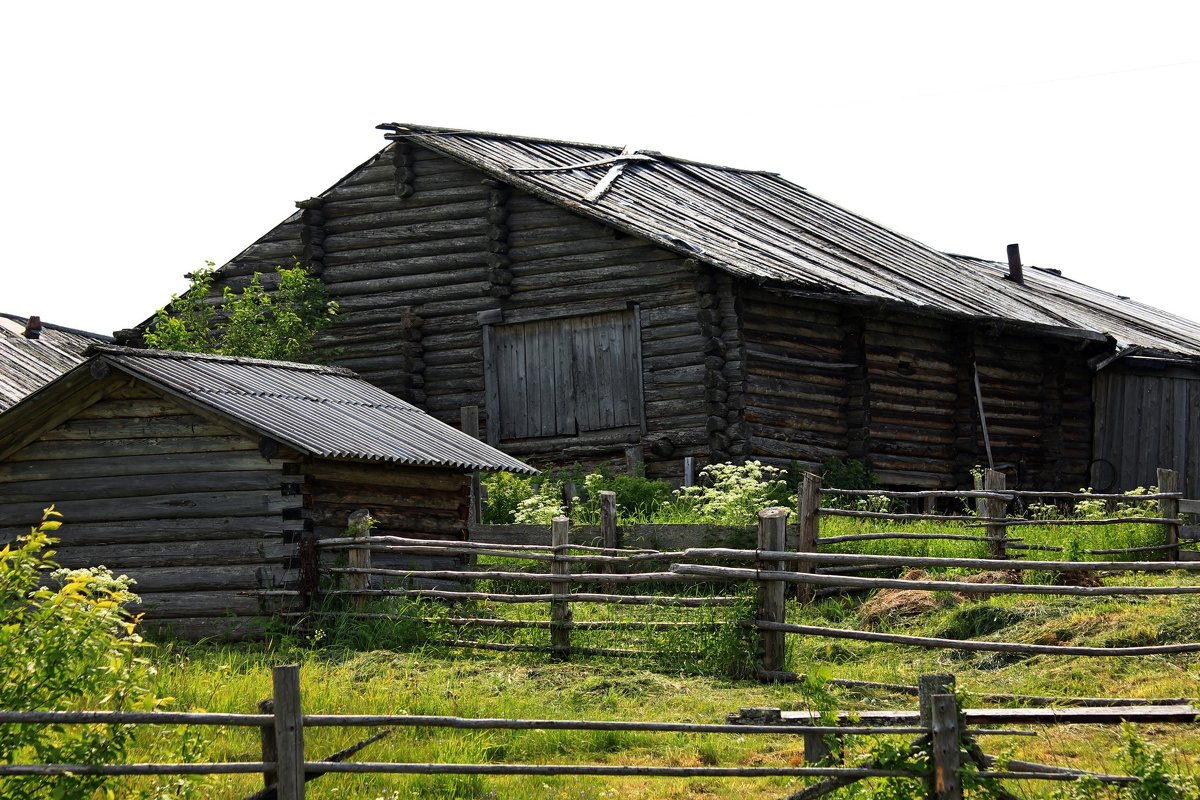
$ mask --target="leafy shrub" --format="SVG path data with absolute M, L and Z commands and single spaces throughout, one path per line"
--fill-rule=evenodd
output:
M 337 310 L 336 302 L 328 300 L 323 282 L 297 262 L 293 268 L 278 267 L 278 285 L 269 292 L 261 283 L 261 273 L 255 273 L 249 284 L 240 294 L 225 286 L 219 306 L 209 301 L 215 274 L 210 261 L 207 266 L 191 274 L 191 286 L 181 295 L 173 295 L 169 306 L 159 309 L 144 339 L 149 347 L 176 351 L 208 353 L 288 361 L 312 361 L 315 357 L 312 342 L 313 335 L 332 324 Z
M 483 522 L 487 524 L 512 524 L 516 522 L 515 515 L 521 502 L 531 497 L 533 492 L 530 480 L 515 474 L 506 472 L 495 472 L 484 477 L 482 483 L 486 491 L 486 502 L 483 508 Z
M 550 525 L 555 517 L 567 515 L 562 500 L 562 494 L 563 486 L 561 482 L 547 480 L 542 482 L 536 493 L 519 502 L 514 514 L 514 521 L 519 524 Z
M 675 505 L 693 512 L 697 517 L 697 522 L 721 525 L 746 525 L 756 523 L 758 511 L 768 507 L 790 505 L 791 495 L 787 483 L 783 478 L 784 471 L 757 461 L 749 461 L 742 465 L 723 463 L 706 466 L 700 473 L 701 482 L 708 484 L 681 488 L 675 492 Z
M 618 519 L 623 522 L 652 519 L 656 512 L 671 499 L 672 490 L 668 482 L 648 479 L 640 475 L 611 475 L 602 470 L 588 474 L 584 479 L 586 502 L 577 505 L 573 510 L 573 518 L 580 523 L 596 522 L 599 518 L 600 491 L 613 491 L 616 495 Z
M 125 606 L 138 601 L 126 576 L 115 577 L 105 568 L 66 570 L 51 561 L 51 533 L 61 525 L 52 506 L 32 532 L 0 552 L 0 708 L 13 711 L 94 709 L 143 711 L 156 709 L 163 701 L 149 689 L 153 671 L 141 654 L 146 646 L 136 631 L 137 619 Z M 120 763 L 135 731 L 132 725 L 51 726 L 33 725 L 0 725 L 0 762 L 27 761 L 38 763 Z M 0 781 L 0 798 L 88 798 L 113 779 L 108 776 L 42 776 Z M 41 577 L 49 572 L 57 588 L 40 586 Z

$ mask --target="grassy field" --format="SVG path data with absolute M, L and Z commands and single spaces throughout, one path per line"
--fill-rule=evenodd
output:
M 573 632 L 575 645 L 650 650 L 653 654 L 634 658 L 583 658 L 552 664 L 544 654 L 487 652 L 437 644 L 459 638 L 545 645 L 546 630 L 467 631 L 452 625 L 314 618 L 307 643 L 298 638 L 245 647 L 166 647 L 158 652 L 160 690 L 179 708 L 247 712 L 270 693 L 270 668 L 278 663 L 300 662 L 306 711 L 317 713 L 403 713 L 488 717 L 604 719 L 718 722 L 741 707 L 820 708 L 912 708 L 914 699 L 886 692 L 784 685 L 769 686 L 718 675 L 746 664 L 752 641 L 731 622 L 752 608 L 674 609 L 575 604 L 575 621 L 596 620 L 702 622 L 710 627 Z M 1139 598 L 995 597 L 979 600 L 939 593 L 881 599 L 830 598 L 808 606 L 789 604 L 787 621 L 934 636 L 1057 644 L 1123 646 L 1196 641 L 1200 607 L 1191 596 Z M 1067 696 L 1196 697 L 1200 663 L 1198 655 L 1102 658 L 1058 657 L 924 650 L 895 645 L 792 636 L 788 640 L 788 669 L 818 677 L 910 684 L 923 672 L 954 672 L 967 704 L 984 705 L 977 695 L 997 693 Z M 501 732 L 401 729 L 357 756 L 370 761 L 801 766 L 803 745 L 796 737 L 588 732 Z M 805 786 L 801 779 L 656 779 L 325 776 L 309 786 L 315 798 L 780 798 Z M 1063 766 L 1116 771 L 1113 755 L 1123 739 L 1118 727 L 1069 726 L 1035 731 L 1036 737 L 989 737 L 982 742 L 988 752 Z M 373 607 L 400 617 L 479 616 L 546 620 L 546 606 L 473 604 L 452 608 L 396 600 Z M 1200 734 L 1191 726 L 1157 726 L 1140 731 L 1166 754 L 1170 767 L 1192 776 L 1200 770 Z M 255 731 L 194 730 L 193 757 L 221 760 L 254 760 L 259 752 Z M 1155 530 L 1131 526 L 1114 545 L 1114 529 L 1077 529 L 1089 548 L 1157 544 Z M 367 735 L 361 731 L 309 730 L 305 735 L 314 755 L 332 753 Z M 205 789 L 206 796 L 237 797 L 257 789 L 256 778 L 216 778 Z M 162 757 L 179 742 L 147 732 L 134 759 Z M 1185 575 L 1106 576 L 1105 584 L 1181 584 L 1189 580 Z M 921 550 L 931 555 L 978 555 L 972 543 L 932 542 Z M 1063 528 L 1026 528 L 1021 534 L 1031 541 L 1063 542 Z M 875 740 L 857 736 L 847 746 L 849 759 L 862 758 Z M 1047 796 L 1053 785 L 1012 786 L 1018 796 Z M 838 523 L 846 531 L 871 529 L 861 522 Z
M 307 713 L 399 713 L 482 717 L 640 720 L 717 723 L 744 706 L 816 710 L 914 708 L 915 698 L 886 691 L 851 689 L 823 681 L 841 679 L 912 685 L 921 673 L 953 672 L 967 705 L 988 705 L 979 696 L 997 693 L 1063 696 L 1196 697 L 1200 655 L 1088 658 L 972 653 L 789 635 L 787 668 L 813 678 L 806 684 L 764 685 L 743 677 L 753 665 L 754 636 L 735 622 L 753 614 L 752 587 L 719 586 L 719 592 L 745 596 L 740 604 L 699 609 L 573 604 L 576 622 L 616 620 L 633 626 L 619 631 L 574 630 L 573 646 L 641 650 L 640 656 L 580 658 L 554 664 L 545 653 L 495 652 L 446 645 L 456 638 L 540 646 L 549 642 L 546 629 L 467 629 L 449 621 L 450 616 L 546 620 L 547 605 L 461 604 L 452 607 L 397 599 L 375 603 L 368 611 L 392 616 L 391 620 L 355 620 L 332 613 L 307 619 L 303 631 L 244 646 L 160 645 L 153 652 L 156 688 L 176 709 L 251 713 L 270 694 L 272 666 L 298 662 Z M 1192 596 L 1133 598 L 1014 596 L 973 599 L 949 592 L 829 597 L 811 605 L 788 603 L 788 622 L 953 638 L 1101 646 L 1164 644 L 1200 640 L 1200 606 Z M 801 766 L 804 748 L 800 737 L 669 733 L 463 731 L 401 728 L 356 756 L 358 760 L 415 762 L 576 763 L 689 766 Z M 806 786 L 803 779 L 377 776 L 328 775 L 308 785 L 313 798 L 646 798 L 782 798 Z M 1120 727 L 1069 726 L 981 740 L 987 752 L 1067 767 L 1120 771 L 1113 754 L 1123 741 Z M 130 761 L 175 760 L 249 761 L 260 758 L 257 730 L 196 728 L 140 730 Z M 1160 545 L 1162 532 L 1149 525 L 1100 528 L 1026 527 L 1019 534 L 1028 542 L 1084 549 Z M 1193 726 L 1154 726 L 1139 732 L 1165 753 L 1169 768 L 1190 776 L 1200 772 L 1200 735 Z M 851 542 L 836 549 L 872 553 L 983 556 L 978 542 Z M 305 738 L 310 759 L 331 754 L 370 734 L 370 729 L 308 729 Z M 204 780 L 191 788 L 201 797 L 244 797 L 262 786 L 257 775 Z M 1104 577 L 1106 585 L 1178 585 L 1192 580 L 1182 573 Z M 894 524 L 832 518 L 823 522 L 825 535 L 900 529 Z M 849 737 L 847 761 L 863 760 L 878 738 Z M 1010 786 L 1018 797 L 1050 796 L 1054 785 Z M 114 796 L 132 796 L 151 781 L 131 778 Z M 170 784 L 154 797 L 179 796 Z M 658 630 L 654 622 L 693 623 Z M 1027 583 L 1051 577 L 1025 572 Z M 907 531 L 930 530 L 924 525 L 905 525 Z

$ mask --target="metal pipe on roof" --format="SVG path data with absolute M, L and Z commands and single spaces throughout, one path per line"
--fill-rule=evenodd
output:
M 1014 243 L 1007 246 L 1007 252 L 1009 271 L 1007 278 L 1015 283 L 1024 284 L 1023 271 L 1018 243 Z

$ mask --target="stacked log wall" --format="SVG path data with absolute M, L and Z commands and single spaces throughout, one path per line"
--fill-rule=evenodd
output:
M 846 330 L 840 309 L 833 304 L 801 301 L 742 284 L 739 295 L 745 354 L 745 420 L 749 429 L 751 455 L 775 461 L 796 460 L 809 469 L 833 457 L 847 457 L 851 394 L 855 364 L 846 360 Z
M 988 463 L 975 386 L 976 364 L 993 457 L 998 467 L 1008 470 L 1012 486 L 1059 489 L 1083 486 L 1091 456 L 1091 377 L 1086 362 L 1087 352 L 1071 340 L 1001 331 L 991 326 L 799 297 L 742 285 L 739 299 L 746 351 L 746 420 L 750 430 L 752 455 L 779 463 L 794 459 L 810 469 L 833 457 L 861 459 L 884 486 L 946 488 L 970 486 L 970 469 Z
M 974 338 L 974 352 L 993 457 L 999 468 L 1002 464 L 1021 488 L 1077 489 L 1086 484 L 1092 446 L 1091 374 L 1086 363 L 1086 355 L 1067 341 L 993 330 L 977 332 Z M 984 464 L 984 445 L 981 428 L 976 444 Z
M 893 314 L 871 317 L 863 322 L 865 371 L 869 388 L 870 436 L 869 465 L 882 483 L 940 487 L 952 486 L 956 483 L 955 414 L 959 403 L 969 405 L 970 397 L 959 397 L 953 350 L 953 331 L 941 321 L 912 315 Z
M 346 536 L 350 515 L 359 510 L 368 510 L 374 520 L 371 535 L 433 540 L 465 540 L 471 476 L 457 470 L 373 463 L 341 462 L 309 458 L 302 465 L 306 490 L 312 510 L 312 531 L 319 540 Z M 390 569 L 454 569 L 461 566 L 461 559 L 373 552 L 372 566 Z M 336 553 L 325 557 L 326 563 L 337 560 Z M 416 582 L 418 589 L 426 584 Z M 376 577 L 375 584 L 384 582 Z
M 262 458 L 255 440 L 195 414 L 144 388 L 110 378 L 111 387 L 101 398 L 8 457 L 0 467 L 0 534 L 6 542 L 27 531 L 51 503 L 63 514 L 55 560 L 69 568 L 104 566 L 133 578 L 143 603 L 134 610 L 145 614 L 150 631 L 165 628 L 182 637 L 223 636 L 242 638 L 260 630 L 271 610 L 250 592 L 292 583 L 296 577 L 292 542 L 299 524 L 283 518 L 298 515 L 301 499 L 287 493 L 281 462 Z

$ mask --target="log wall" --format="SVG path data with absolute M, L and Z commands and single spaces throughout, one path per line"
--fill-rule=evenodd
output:
M 301 497 L 287 493 L 281 462 L 265 460 L 257 451 L 257 441 L 197 415 L 144 388 L 110 378 L 111 389 L 101 398 L 8 457 L 0 466 L 0 537 L 9 542 L 39 520 L 43 508 L 53 503 L 64 516 L 56 560 L 65 567 L 78 568 L 102 565 L 135 578 L 149 628 L 170 627 L 180 636 L 245 635 L 271 611 L 256 597 L 241 593 L 294 582 L 294 561 L 285 518 L 299 512 Z
M 375 522 L 371 535 L 440 540 L 454 539 L 465 540 L 471 477 L 461 471 L 389 464 L 336 462 L 309 458 L 302 465 L 307 505 L 311 507 L 311 529 L 319 539 L 345 537 L 350 515 L 361 509 L 368 510 Z M 388 569 L 454 569 L 462 566 L 459 559 L 374 552 L 371 565 Z M 338 558 L 336 554 L 329 554 L 327 561 Z M 419 588 L 425 584 L 414 583 Z
M 1087 352 L 1071 341 L 1002 331 L 990 326 L 791 297 L 744 285 L 738 294 L 746 351 L 745 418 L 751 430 L 751 455 L 782 462 L 795 459 L 808 468 L 834 457 L 862 459 L 884 485 L 941 488 L 970 486 L 970 469 L 988 463 L 975 386 L 976 365 L 995 465 L 1009 473 L 1011 486 L 1076 489 L 1085 484 L 1091 453 L 1092 410 Z

